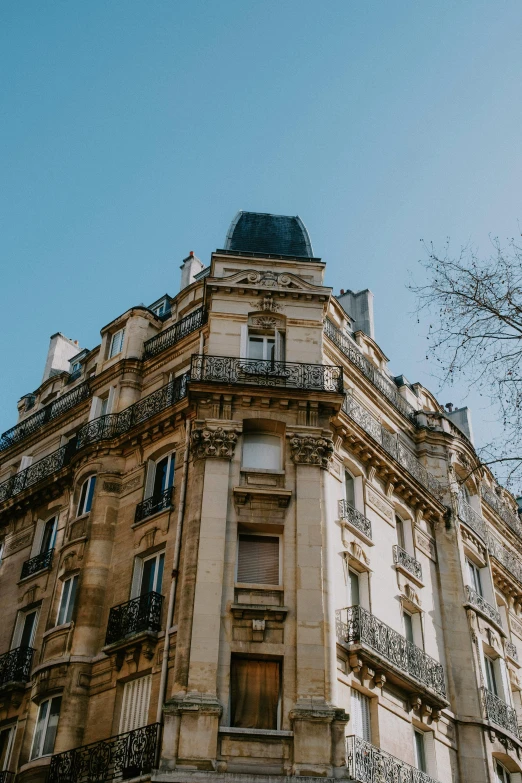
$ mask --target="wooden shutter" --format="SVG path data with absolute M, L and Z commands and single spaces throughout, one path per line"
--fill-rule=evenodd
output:
M 101 399 L 95 395 L 92 399 L 89 413 L 88 422 L 98 418 L 101 406 Z
M 147 460 L 147 469 L 145 485 L 144 500 L 152 496 L 154 487 L 156 468 L 156 463 L 152 460 Z
M 148 675 L 134 680 L 125 684 L 124 687 L 121 711 L 119 734 L 124 733 L 143 726 L 147 725 L 150 695 L 151 689 L 152 675 Z
M 42 519 L 38 519 L 36 525 L 35 532 L 31 549 L 30 558 L 34 557 L 40 553 L 40 548 L 41 546 L 46 523 Z
M 130 599 L 138 597 L 140 595 L 141 581 L 143 570 L 143 559 L 140 557 L 136 557 L 134 563 L 133 577 L 132 578 Z
M 506 666 L 504 658 L 499 658 L 498 661 L 501 675 L 502 685 L 504 693 L 504 700 L 508 705 L 512 705 L 512 695 Z
M 280 581 L 279 576 L 279 538 L 266 536 L 240 535 L 238 543 L 238 558 L 237 581 L 244 583 L 267 584 L 278 585 Z
M 240 358 L 247 358 L 248 354 L 248 328 L 247 324 L 242 324 L 240 334 Z
M 106 412 L 107 414 L 112 413 L 114 405 L 116 391 L 116 387 L 112 385 L 109 389 L 108 397 L 107 402 L 107 407 Z
M 20 458 L 22 459 L 21 460 L 20 465 L 18 471 L 19 472 L 27 468 L 31 465 L 33 461 L 33 457 L 31 456 L 25 455 Z
M 429 776 L 435 780 L 438 779 L 436 758 L 435 739 L 432 731 L 424 732 L 424 749 L 426 765 L 426 771 Z
M 276 329 L 275 334 L 275 360 L 283 362 L 285 361 L 285 333 L 280 331 Z
M 371 743 L 370 712 L 370 701 L 368 697 L 353 688 L 351 701 L 352 709 L 352 730 L 354 734 Z

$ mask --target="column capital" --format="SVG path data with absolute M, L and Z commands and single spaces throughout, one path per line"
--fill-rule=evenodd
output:
M 233 428 L 198 426 L 193 429 L 191 436 L 191 447 L 192 453 L 195 459 L 208 458 L 218 458 L 231 459 L 234 454 L 235 448 L 238 438 L 237 432 Z
M 330 437 L 292 434 L 290 438 L 291 459 L 297 464 L 317 465 L 323 469 L 327 469 L 333 454 L 334 448 L 332 439 Z

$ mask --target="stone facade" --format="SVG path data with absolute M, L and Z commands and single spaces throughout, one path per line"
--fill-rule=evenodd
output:
M 206 271 L 191 253 L 179 295 L 129 310 L 102 329 L 100 346 L 79 352 L 73 373 L 58 370 L 19 403 L 19 423 L 0 439 L 0 592 L 4 609 L 0 629 L 0 782 L 76 783 L 141 778 L 172 783 L 320 778 L 390 783 L 487 783 L 522 780 L 522 747 L 518 725 L 522 712 L 522 529 L 514 499 L 479 465 L 472 443 L 426 388 L 388 375 L 387 360 L 371 335 L 352 326 L 373 321 L 370 291 L 340 299 L 368 312 L 366 320 L 346 311 L 323 283 L 325 264 L 318 259 L 237 250 L 230 229 L 227 250 L 214 252 Z

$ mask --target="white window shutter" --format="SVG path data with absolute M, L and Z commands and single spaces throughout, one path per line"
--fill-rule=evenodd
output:
M 435 740 L 433 732 L 429 731 L 424 733 L 423 738 L 427 772 L 431 778 L 438 779 L 437 770 L 436 755 Z
M 276 330 L 275 335 L 275 360 L 283 362 L 285 361 L 285 336 L 284 332 Z
M 32 464 L 33 458 L 32 456 L 25 455 L 21 457 L 21 460 L 20 465 L 18 471 L 19 472 L 27 468 Z
M 116 388 L 115 386 L 111 386 L 109 389 L 107 407 L 106 414 L 112 413 L 114 405 L 115 400 Z
M 371 742 L 370 709 L 369 698 L 358 691 L 352 688 L 351 709 L 352 707 L 352 730 L 355 735 L 360 737 L 366 741 Z
M 35 532 L 31 549 L 30 558 L 34 557 L 39 554 L 45 528 L 45 523 L 43 519 L 38 519 L 36 525 Z
M 134 680 L 124 685 L 120 722 L 119 734 L 124 733 L 143 726 L 147 725 L 152 678 L 151 674 Z
M 138 597 L 140 594 L 141 581 L 143 570 L 143 559 L 140 557 L 136 557 L 134 563 L 134 567 L 132 580 L 131 587 L 131 593 L 130 598 L 132 599 Z
M 240 535 L 238 543 L 238 558 L 237 581 L 243 583 L 279 585 L 279 539 L 266 536 L 260 536 Z
M 152 496 L 154 487 L 155 474 L 156 468 L 156 463 L 152 460 L 147 460 L 146 478 L 145 485 L 144 498 L 146 499 Z
M 504 658 L 499 658 L 498 661 L 501 675 L 502 685 L 504 693 L 504 700 L 508 705 L 512 705 L 512 696 L 507 669 Z
M 248 358 L 248 324 L 241 324 L 240 341 L 240 358 Z
M 88 420 L 91 421 L 95 419 L 99 416 L 99 412 L 101 407 L 101 400 L 98 396 L 93 396 L 90 409 L 89 416 Z
M 25 619 L 25 613 L 19 611 L 16 618 L 16 621 L 11 644 L 11 649 L 15 649 L 20 646 L 20 642 L 24 625 Z

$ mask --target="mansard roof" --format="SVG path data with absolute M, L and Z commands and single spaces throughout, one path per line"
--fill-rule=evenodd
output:
M 265 254 L 282 255 L 296 257 L 313 258 L 313 252 L 309 234 L 301 219 L 297 216 L 287 216 L 239 211 L 231 223 L 227 236 L 224 249 L 230 251 L 257 252 Z

